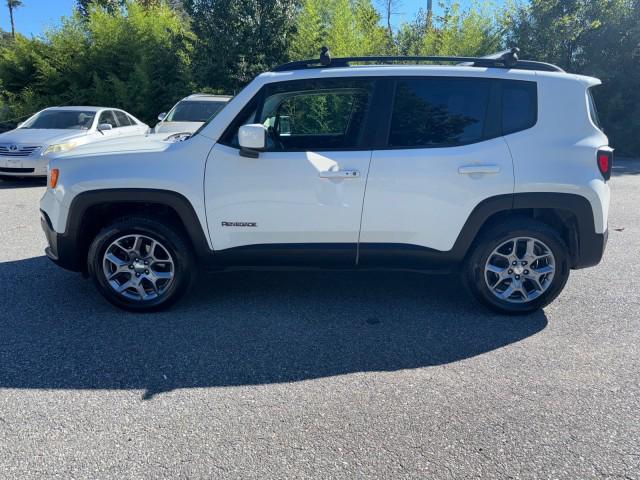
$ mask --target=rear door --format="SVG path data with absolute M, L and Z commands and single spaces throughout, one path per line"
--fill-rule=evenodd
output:
M 128 136 L 137 135 L 143 133 L 139 127 L 134 123 L 124 111 L 114 110 L 114 114 L 118 123 L 119 128 L 118 129 L 120 136 Z
M 98 126 L 104 124 L 108 124 L 112 126 L 112 130 L 104 130 L 101 132 L 97 132 L 97 138 L 107 139 L 112 138 L 119 136 L 121 132 L 113 110 L 105 110 L 100 113 L 98 122 Z
M 389 79 L 389 98 L 393 99 L 384 118 L 389 120 L 378 136 L 378 143 L 373 152 L 363 213 L 360 243 L 359 265 L 366 266 L 389 262 L 396 264 L 407 261 L 408 266 L 423 267 L 421 259 L 428 263 L 439 253 L 450 251 L 474 208 L 489 197 L 512 194 L 514 187 L 513 164 L 507 145 L 501 136 L 500 113 L 500 85 L 498 80 L 482 78 L 456 78 L 435 76 Z
M 217 259 L 223 263 L 237 265 L 292 265 L 355 266 L 357 246 L 364 193 L 371 152 L 365 138 L 375 80 L 350 78 L 280 82 L 266 86 L 235 120 L 210 154 L 206 167 L 205 186 L 207 220 Z M 260 153 L 258 158 L 248 158 L 240 155 L 237 138 L 238 129 L 242 124 L 261 123 L 269 129 L 268 150 Z

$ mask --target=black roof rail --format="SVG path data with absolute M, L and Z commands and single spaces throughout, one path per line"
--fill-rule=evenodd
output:
M 328 47 L 322 47 L 320 57 L 316 59 L 289 62 L 278 66 L 272 70 L 276 72 L 320 68 L 332 68 L 349 67 L 351 62 L 360 63 L 370 63 L 374 62 L 386 64 L 403 63 L 421 63 L 425 62 L 436 63 L 455 63 L 462 66 L 467 66 L 493 68 L 513 68 L 527 70 L 558 72 L 565 72 L 559 67 L 549 63 L 518 59 L 519 49 L 514 47 L 508 50 L 484 57 L 436 56 L 360 56 L 331 58 Z

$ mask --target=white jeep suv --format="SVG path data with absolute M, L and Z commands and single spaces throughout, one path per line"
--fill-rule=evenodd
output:
M 599 125 L 589 89 L 601 83 L 596 79 L 566 73 L 554 65 L 518 60 L 515 50 L 493 59 L 418 57 L 407 58 L 365 57 L 294 62 L 258 76 L 209 122 L 185 141 L 120 144 L 107 151 L 95 146 L 81 147 L 50 162 L 49 186 L 41 202 L 42 224 L 49 242 L 46 254 L 61 267 L 90 274 L 101 293 L 116 306 L 135 311 L 157 310 L 169 306 L 187 291 L 199 266 L 215 269 L 283 267 L 460 271 L 473 296 L 492 309 L 509 314 L 527 313 L 549 304 L 562 291 L 571 270 L 599 264 L 606 244 L 612 151 Z M 450 65 L 419 65 L 420 61 Z

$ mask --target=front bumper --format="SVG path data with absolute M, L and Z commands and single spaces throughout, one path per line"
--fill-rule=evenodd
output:
M 0 175 L 22 177 L 46 177 L 47 173 L 47 160 L 43 158 L 18 158 L 0 157 Z
M 41 210 L 41 225 L 47 240 L 48 246 L 45 250 L 46 256 L 58 265 L 65 269 L 78 272 L 84 270 L 82 260 L 78 254 L 78 249 L 74 242 L 66 235 L 57 233 L 53 228 L 50 220 L 47 214 Z

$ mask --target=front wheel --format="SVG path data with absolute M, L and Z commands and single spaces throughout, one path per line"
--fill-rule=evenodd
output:
M 525 314 L 541 309 L 553 301 L 562 291 L 568 279 L 569 270 L 568 250 L 564 242 L 554 229 L 544 223 L 529 219 L 515 219 L 494 227 L 483 233 L 476 243 L 473 251 L 467 260 L 464 272 L 465 284 L 476 299 L 493 310 L 507 314 Z
M 126 217 L 118 220 L 100 232 L 90 246 L 88 256 L 88 271 L 98 289 L 107 300 L 119 307 L 127 310 L 139 312 L 157 311 L 167 308 L 178 300 L 190 287 L 195 273 L 195 263 L 190 245 L 179 233 L 179 229 L 171 228 L 156 220 L 144 217 Z

